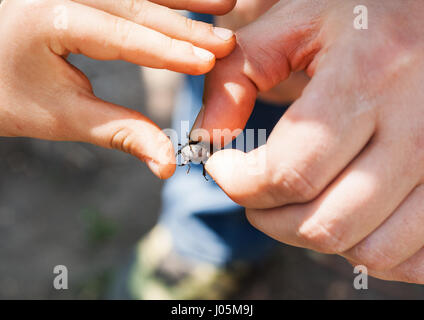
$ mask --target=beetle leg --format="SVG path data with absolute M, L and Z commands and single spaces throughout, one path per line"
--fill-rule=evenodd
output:
M 188 163 L 189 162 L 185 160 L 180 164 L 177 165 L 181 167 L 187 165 Z
M 203 169 L 203 175 L 206 181 L 209 181 L 207 177 L 206 172 L 205 166 L 203 162 L 204 161 L 201 162 Z
M 191 167 L 189 162 L 187 165 L 188 166 L 187 173 L 188 174 L 189 174 Z

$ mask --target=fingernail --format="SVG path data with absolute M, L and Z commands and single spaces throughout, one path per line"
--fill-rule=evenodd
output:
M 233 31 L 232 31 L 228 29 L 218 27 L 214 27 L 214 31 L 215 35 L 225 41 L 226 41 L 232 38 L 234 34 Z
M 193 47 L 194 54 L 201 59 L 205 61 L 209 61 L 214 59 L 214 54 L 204 49 L 197 47 Z
M 160 178 L 161 178 L 160 168 L 158 164 L 156 162 L 152 160 L 148 160 L 146 163 L 149 168 L 154 174 Z
M 204 117 L 204 107 L 203 105 L 198 115 L 197 116 L 190 133 L 190 135 L 193 130 L 202 128 Z

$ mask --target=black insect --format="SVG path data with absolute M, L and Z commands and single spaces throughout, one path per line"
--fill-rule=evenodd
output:
M 188 165 L 187 174 L 188 174 L 190 170 L 190 164 L 192 163 L 201 164 L 203 168 L 203 175 L 207 181 L 205 166 L 205 162 L 207 161 L 211 154 L 207 145 L 198 141 L 190 141 L 183 146 L 181 144 L 177 144 L 181 147 L 177 152 L 176 156 L 181 155 L 182 159 L 182 163 L 178 166 L 183 166 Z

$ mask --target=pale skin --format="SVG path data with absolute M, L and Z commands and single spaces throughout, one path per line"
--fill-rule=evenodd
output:
M 170 9 L 182 9 L 215 14 L 223 14 L 234 8 L 235 0 L 155 0 L 151 1 L 137 0 L 18 0 L 3 0 L 0 9 L 0 136 L 13 137 L 30 137 L 51 140 L 67 140 L 87 142 L 108 148 L 114 148 L 131 154 L 146 162 L 155 175 L 161 178 L 169 178 L 175 170 L 174 151 L 171 142 L 153 122 L 138 112 L 103 101 L 94 96 L 90 83 L 83 73 L 67 62 L 66 58 L 71 53 L 83 54 L 94 59 L 107 60 L 121 59 L 143 66 L 166 69 L 191 74 L 202 74 L 212 70 L 216 59 L 226 56 L 235 48 L 235 38 L 232 31 L 187 19 Z
M 215 24 L 222 27 L 228 28 L 232 30 L 237 30 L 254 21 L 272 7 L 279 0 L 238 0 L 233 10 L 225 15 L 215 17 Z M 284 104 L 288 104 L 297 99 L 301 94 L 309 79 L 303 71 L 291 74 L 289 78 L 267 91 L 257 93 L 260 100 L 279 105 Z
M 247 217 L 253 226 L 281 242 L 326 253 L 341 255 L 355 265 L 367 265 L 369 274 L 382 279 L 424 284 L 424 91 L 422 87 L 424 80 L 424 3 L 414 0 L 386 0 L 383 7 L 378 1 L 366 0 L 360 3 L 368 7 L 370 18 L 369 30 L 358 31 L 353 26 L 355 1 L 323 0 L 283 0 L 271 8 L 265 15 L 237 32 L 238 46 L 232 54 L 219 62 L 207 78 L 203 111 L 199 115 L 195 127 L 208 130 L 213 138 L 212 129 L 243 129 L 259 92 L 267 91 L 286 79 L 293 71 L 305 70 L 312 79 L 303 92 L 275 127 L 266 145 L 246 154 L 236 150 L 225 150 L 215 153 L 205 165 L 209 173 L 226 193 L 235 201 L 246 208 Z M 266 154 L 266 168 L 261 174 L 254 176 L 248 174 L 251 159 L 259 158 L 260 154 Z

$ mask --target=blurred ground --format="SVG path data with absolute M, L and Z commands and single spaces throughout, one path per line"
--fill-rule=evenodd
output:
M 143 165 L 131 157 L 118 152 L 78 143 L 45 142 L 25 139 L 0 139 L 0 299 L 22 298 L 27 299 L 93 299 L 105 297 L 106 291 L 115 274 L 128 258 L 135 242 L 155 224 L 160 204 L 161 183 Z M 274 258 L 263 266 L 245 284 L 241 293 L 234 298 L 278 299 L 282 298 L 327 299 L 354 298 L 365 299 L 390 298 L 424 299 L 424 286 L 401 284 L 369 279 L 369 290 L 358 291 L 353 289 L 352 284 L 354 277 L 351 266 L 340 258 L 316 254 L 303 250 L 282 245 Z M 161 126 L 167 127 L 169 120 L 169 108 L 149 110 L 146 106 L 147 93 L 138 67 L 122 62 L 98 62 L 74 55 L 71 60 L 88 75 L 92 81 L 95 92 L 101 98 L 139 110 L 159 121 Z M 69 290 L 55 290 L 52 285 L 54 276 L 53 267 L 60 264 L 66 265 L 69 271 Z M 169 92 L 164 83 L 164 96 Z M 149 91 L 156 90 L 148 84 Z M 160 77 L 153 80 L 160 84 Z

